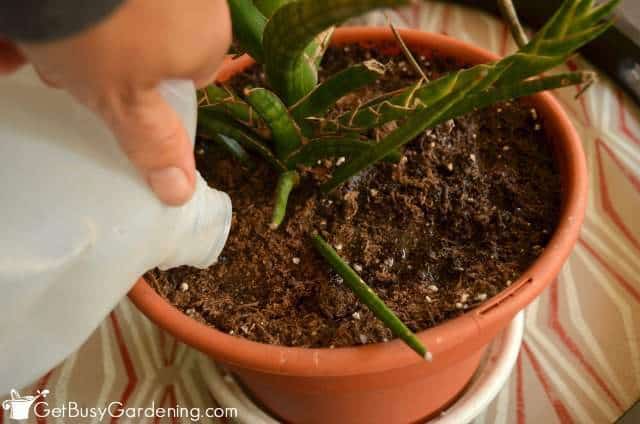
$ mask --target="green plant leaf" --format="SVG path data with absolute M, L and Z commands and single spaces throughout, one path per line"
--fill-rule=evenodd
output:
M 319 35 L 306 47 L 303 53 L 304 60 L 299 61 L 294 72 L 293 72 L 291 81 L 293 89 L 291 99 L 299 99 L 305 96 L 317 86 L 318 82 L 318 68 L 325 52 L 329 44 L 331 36 L 334 28 L 333 27 Z
M 258 126 L 261 124 L 254 122 L 259 118 L 248 104 L 234 95 L 234 93 L 224 87 L 213 84 L 208 86 L 204 89 L 208 101 L 206 105 L 201 105 L 200 108 L 218 111 L 219 112 L 226 113 L 235 119 L 250 126 L 254 125 Z
M 575 0 L 566 0 L 554 16 L 531 41 L 517 52 L 499 61 L 452 73 L 422 86 L 416 90 L 414 85 L 390 97 L 373 100 L 352 113 L 346 113 L 338 119 L 338 126 L 362 130 L 373 128 L 389 121 L 401 119 L 411 110 L 430 106 L 458 88 L 452 82 L 461 83 L 466 80 L 463 74 L 476 72 L 476 68 L 481 67 L 486 71 L 486 86 L 490 82 L 493 86 L 511 85 L 546 71 L 564 62 L 574 51 L 595 38 L 608 28 L 609 22 L 601 23 L 603 16 L 601 12 L 597 14 L 597 19 L 588 18 L 594 10 L 578 6 L 583 5 Z M 611 11 L 620 0 L 613 0 L 599 7 Z M 587 20 L 590 26 L 586 27 L 575 24 Z M 575 12 L 582 12 L 578 16 Z M 563 32 L 563 36 L 556 35 Z
M 344 166 L 335 171 L 332 178 L 321 187 L 324 192 L 331 190 L 352 176 L 378 161 L 382 159 L 393 150 L 412 140 L 425 130 L 445 120 L 446 114 L 455 104 L 471 94 L 474 88 L 481 84 L 481 79 L 472 80 L 466 78 L 461 85 L 453 84 L 458 87 L 455 91 L 450 91 L 430 107 L 422 108 L 412 113 L 405 122 L 373 147 L 350 161 Z
M 276 92 L 282 97 L 286 104 L 291 105 L 308 93 L 311 88 L 307 87 L 301 88 L 300 66 L 311 59 L 305 56 L 305 50 L 318 34 L 331 27 L 347 19 L 380 7 L 393 7 L 406 4 L 409 0 L 299 0 L 287 4 L 278 9 L 266 25 L 263 36 L 263 44 L 266 62 L 265 67 L 267 75 Z
M 594 74 L 590 72 L 571 72 L 547 77 L 543 77 L 487 89 L 474 93 L 474 89 L 477 83 L 468 83 L 467 87 L 453 92 L 429 107 L 420 109 L 412 113 L 406 122 L 379 143 L 336 170 L 332 178 L 322 186 L 322 191 L 330 191 L 352 176 L 383 158 L 391 152 L 410 141 L 422 132 L 443 122 L 498 102 L 534 94 L 541 91 L 569 86 L 584 83 L 588 83 L 594 79 Z
M 275 94 L 264 88 L 249 89 L 245 94 L 248 102 L 262 118 L 271 130 L 276 154 L 278 158 L 283 159 L 302 144 L 300 131 L 286 107 Z
M 368 309 L 392 331 L 395 336 L 399 338 L 422 358 L 429 361 L 433 358 L 430 353 L 420 340 L 377 295 L 364 281 L 339 255 L 330 244 L 325 241 L 320 235 L 313 235 L 312 240 L 314 246 L 320 254 L 337 273 L 343 278 L 344 282 L 358 298 Z
M 213 142 L 214 141 L 220 145 L 241 163 L 251 169 L 253 169 L 255 166 L 251 158 L 244 148 L 234 139 L 222 134 L 215 134 L 212 136 Z
M 344 114 L 339 120 L 341 126 L 356 129 L 363 130 L 379 126 L 394 120 L 401 120 L 410 114 L 413 110 L 431 106 L 448 95 L 466 86 L 470 81 L 485 78 L 485 85 L 491 81 L 487 77 L 492 66 L 483 64 L 472 68 L 450 73 L 443 77 L 425 84 L 421 82 L 387 99 L 377 99 L 363 106 L 353 114 Z
M 384 65 L 374 60 L 370 60 L 360 64 L 354 65 L 343 70 L 333 75 L 317 87 L 297 103 L 291 107 L 290 112 L 294 118 L 305 131 L 304 132 L 308 134 L 310 130 L 307 118 L 312 117 L 320 117 L 324 115 L 330 107 L 334 105 L 341 98 L 350 93 L 375 82 L 385 71 Z
M 277 229 L 283 221 L 285 216 L 289 196 L 293 188 L 298 185 L 300 181 L 300 177 L 297 171 L 293 170 L 291 171 L 283 172 L 279 177 L 276 188 L 274 206 L 270 228 L 273 230 Z
M 333 35 L 335 31 L 335 26 L 331 26 L 331 27 L 319 34 L 315 39 L 313 43 L 308 46 L 305 50 L 305 54 L 307 58 L 306 62 L 311 63 L 316 70 L 320 65 L 324 55 L 326 51 L 330 44 Z
M 258 154 L 276 169 L 279 171 L 284 172 L 288 170 L 284 163 L 277 158 L 265 144 L 261 138 L 250 129 L 230 119 L 228 115 L 213 110 L 199 109 L 198 124 L 200 132 L 212 138 L 218 135 L 224 135 L 236 141 L 248 150 Z
M 252 0 L 255 5 L 268 20 L 275 12 L 275 11 L 284 5 L 291 2 L 297 0 Z
M 541 46 L 543 41 L 555 40 L 581 33 L 590 28 L 600 25 L 602 20 L 609 16 L 615 7 L 619 4 L 620 0 L 611 0 L 595 7 L 594 8 L 591 0 L 565 0 L 556 12 L 538 32 L 529 43 L 521 50 L 524 52 L 543 55 L 546 54 Z M 584 39 L 582 45 L 587 43 L 600 34 L 595 34 Z
M 320 160 L 331 158 L 350 157 L 362 153 L 371 148 L 376 144 L 369 140 L 362 140 L 354 136 L 327 136 L 312 140 L 292 153 L 286 161 L 287 166 L 292 169 L 298 165 L 313 166 Z M 385 156 L 384 160 L 393 163 L 397 163 L 400 159 L 402 155 L 399 150 L 394 150 Z
M 243 50 L 247 51 L 258 63 L 263 63 L 264 55 L 262 44 L 263 34 L 267 22 L 266 18 L 255 5 L 252 0 L 228 0 L 233 26 L 233 31 L 235 39 L 239 42 Z
M 298 165 L 310 166 L 315 165 L 317 161 L 333 157 L 350 156 L 361 153 L 374 146 L 371 141 L 363 141 L 355 137 L 343 136 L 329 136 L 312 140 L 295 151 L 287 158 L 286 163 L 289 168 L 293 168 Z
M 334 27 L 331 28 L 318 35 L 305 49 L 303 53 L 304 60 L 299 61 L 293 74 L 292 87 L 294 87 L 295 93 L 291 98 L 299 99 L 305 96 L 317 86 L 318 82 L 318 68 L 326 50 L 329 45 L 331 36 L 333 33 Z
M 452 119 L 451 114 L 466 113 L 474 110 L 478 110 L 496 103 L 532 95 L 543 91 L 556 89 L 581 84 L 590 84 L 595 80 L 596 76 L 595 72 L 585 71 L 577 71 L 535 78 L 524 81 L 492 88 L 469 97 L 456 106 L 456 110 L 452 110 L 444 119 Z
M 580 14 L 580 16 L 573 25 L 574 30 L 578 31 L 584 28 L 587 28 L 595 24 L 608 18 L 620 2 L 620 0 L 614 0 L 600 5 L 590 10 L 588 9 L 588 13 Z M 590 7 L 592 2 L 588 1 L 584 5 L 589 4 Z

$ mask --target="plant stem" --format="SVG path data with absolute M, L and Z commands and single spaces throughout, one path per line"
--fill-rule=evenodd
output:
M 521 24 L 514 6 L 511 0 L 498 0 L 498 5 L 501 13 L 508 25 L 515 41 L 519 48 L 523 47 L 529 42 L 528 37 Z
M 371 310 L 373 314 L 385 324 L 395 335 L 401 339 L 413 350 L 420 356 L 428 361 L 432 360 L 432 355 L 417 337 L 395 314 L 342 258 L 338 254 L 321 236 L 316 234 L 312 236 L 313 245 L 323 257 L 338 274 L 343 278 L 345 283 L 362 302 Z
M 277 183 L 274 206 L 270 228 L 275 231 L 280 225 L 284 219 L 285 215 L 289 196 L 293 188 L 299 184 L 300 177 L 297 171 L 288 171 L 281 174 Z

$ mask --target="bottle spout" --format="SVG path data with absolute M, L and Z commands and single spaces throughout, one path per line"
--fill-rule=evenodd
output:
M 157 268 L 165 270 L 179 266 L 187 265 L 199 268 L 206 268 L 215 264 L 226 242 L 230 230 L 232 214 L 232 207 L 231 200 L 227 194 L 209 187 L 202 177 L 197 173 L 196 190 L 193 197 L 188 203 L 181 207 L 182 211 L 177 220 L 175 231 L 176 237 L 173 242 L 172 252 Z

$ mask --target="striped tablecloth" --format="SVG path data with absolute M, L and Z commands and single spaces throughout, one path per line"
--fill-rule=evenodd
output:
M 640 112 L 618 88 L 603 78 L 584 95 L 575 101 L 576 88 L 567 88 L 556 94 L 568 112 L 582 137 L 588 159 L 590 194 L 585 226 L 576 249 L 555 283 L 527 311 L 525 340 L 515 369 L 507 386 L 477 423 L 606 423 L 614 421 L 640 396 L 640 202 Z M 102 406 L 116 400 L 128 406 L 167 406 L 208 407 L 217 404 L 204 382 L 213 364 L 206 357 L 175 340 L 154 326 L 124 299 L 116 310 L 105 320 L 81 349 L 31 387 L 22 390 L 29 394 L 41 387 L 51 391 L 47 399 L 50 405 L 73 401 L 84 406 Z M 503 54 L 515 49 L 505 25 L 483 13 L 445 4 L 428 2 L 391 13 L 392 20 L 399 26 L 444 33 Z M 52 417 L 28 421 L 44 423 L 97 422 L 97 419 L 57 419 Z M 146 420 L 121 418 L 120 422 L 189 422 L 184 419 L 151 418 Z M 564 67 L 570 70 L 591 68 L 581 58 L 568 60 Z M 384 16 L 374 14 L 366 19 L 372 24 L 385 25 Z M 0 409 L 0 424 L 10 422 L 5 412 Z

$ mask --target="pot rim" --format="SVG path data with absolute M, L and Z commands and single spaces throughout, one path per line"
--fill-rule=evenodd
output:
M 464 351 L 479 349 L 554 280 L 577 240 L 585 212 L 587 199 L 587 175 L 586 162 L 580 138 L 558 101 L 550 93 L 540 93 L 531 97 L 540 115 L 544 117 L 545 128 L 552 137 L 556 151 L 555 159 L 560 171 L 563 185 L 563 206 L 556 230 L 547 246 L 535 262 L 509 287 L 476 308 L 460 316 L 417 334 L 433 354 L 433 362 L 426 364 L 435 370 L 456 362 L 465 356 Z M 315 377 L 344 376 L 374 373 L 426 363 L 398 339 L 385 343 L 331 349 L 289 347 L 260 343 L 227 334 L 201 323 L 181 312 L 153 290 L 141 277 L 129 293 L 130 300 L 153 322 L 183 342 L 229 365 L 274 374 Z M 406 29 L 400 30 L 405 42 L 412 47 L 463 60 L 470 63 L 478 63 L 496 60 L 498 56 L 483 49 L 444 35 Z M 365 43 L 377 43 L 395 40 L 390 29 L 383 27 L 345 27 L 336 29 L 331 44 Z M 251 58 L 244 57 L 233 61 L 227 61 L 218 75 L 218 80 L 225 80 L 253 63 Z

